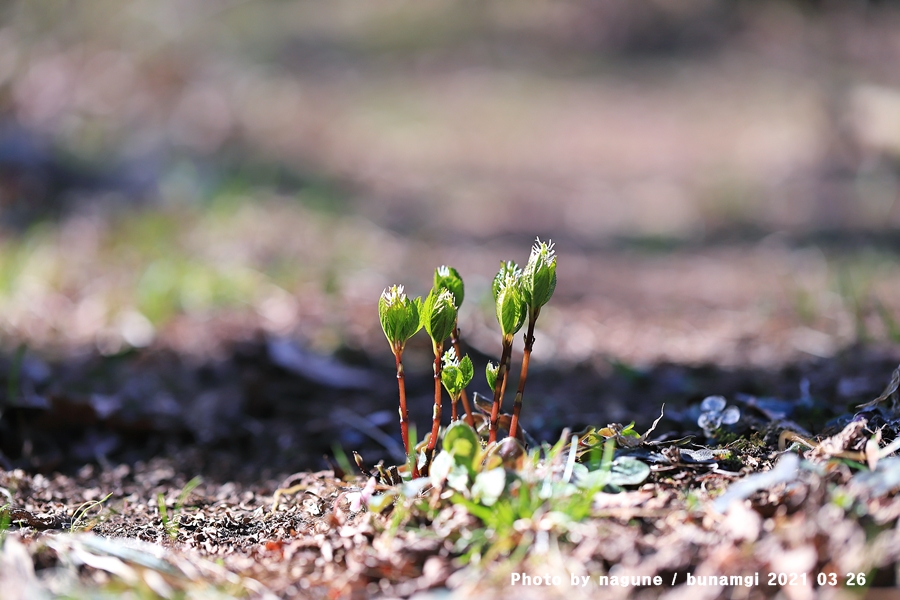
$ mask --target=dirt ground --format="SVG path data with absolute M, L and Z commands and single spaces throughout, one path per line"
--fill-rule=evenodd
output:
M 519 543 L 544 543 L 513 561 L 491 558 L 461 560 L 459 539 L 479 523 L 461 507 L 447 504 L 433 520 L 407 513 L 398 529 L 388 513 L 363 512 L 351 502 L 367 483 L 359 474 L 315 470 L 322 454 L 331 454 L 335 440 L 347 450 L 359 450 L 370 468 L 378 459 L 394 465 L 389 448 L 372 439 L 394 435 L 395 421 L 378 415 L 391 412 L 393 375 L 389 368 L 356 366 L 330 381 L 313 381 L 292 369 L 271 341 L 240 344 L 219 367 L 179 364 L 174 354 L 158 350 L 94 359 L 93 368 L 54 366 L 69 395 L 35 387 L 35 405 L 7 410 L 2 449 L 7 465 L 0 482 L 10 501 L 3 516 L 9 523 L 0 557 L 4 587 L 15 598 L 41 593 L 81 596 L 95 593 L 201 597 L 225 596 L 328 597 L 410 596 L 597 597 L 600 576 L 661 576 L 666 585 L 603 587 L 605 597 L 676 597 L 700 589 L 705 597 L 827 597 L 854 588 L 847 579 L 863 573 L 867 586 L 894 586 L 900 545 L 895 526 L 898 516 L 896 459 L 883 458 L 873 471 L 865 467 L 869 438 L 880 430 L 882 447 L 895 438 L 897 425 L 889 402 L 861 411 L 854 406 L 877 397 L 899 361 L 894 347 L 851 347 L 828 359 L 810 358 L 779 368 L 665 364 L 639 369 L 619 363 L 601 371 L 588 364 L 540 368 L 531 382 L 534 404 L 527 407 L 526 428 L 539 439 L 556 440 L 562 431 L 636 419 L 643 432 L 665 402 L 665 416 L 646 446 L 621 450 L 651 464 L 652 476 L 639 486 L 595 496 L 591 518 L 558 531 L 547 514 L 523 524 Z M 715 392 L 742 411 L 729 439 L 708 439 L 697 423 L 700 399 Z M 520 589 L 511 585 L 512 573 L 568 577 L 575 573 L 590 577 L 590 589 L 575 590 L 566 585 Z M 671 587 L 671 580 L 685 584 L 687 576 L 760 576 L 760 586 L 711 585 L 701 588 Z M 173 402 L 164 416 L 151 402 L 136 407 L 125 392 L 138 381 L 142 390 L 169 390 Z M 793 445 L 805 461 L 773 468 L 785 430 L 811 440 Z M 77 389 L 96 385 L 72 374 L 99 373 L 124 389 L 80 395 Z M 382 401 L 370 391 L 340 389 L 348 372 L 383 390 Z M 736 492 L 738 502 L 722 504 L 722 496 L 763 471 L 775 478 Z M 778 584 L 779 573 L 807 574 L 803 581 Z M 341 397 L 340 412 L 321 408 Z M 352 368 L 334 358 L 332 368 Z

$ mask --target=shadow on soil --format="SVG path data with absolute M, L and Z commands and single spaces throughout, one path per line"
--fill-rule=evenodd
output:
M 51 363 L 28 351 L 1 358 L 0 469 L 22 468 L 30 472 L 72 471 L 86 464 L 136 463 L 160 456 L 172 458 L 185 473 L 215 480 L 251 481 L 280 474 L 325 467 L 335 447 L 359 451 L 370 465 L 381 459 L 393 465 L 400 450 L 393 368 L 379 357 L 377 363 L 363 352 L 345 350 L 328 357 L 315 355 L 289 340 L 261 338 L 234 344 L 225 360 L 200 362 L 163 350 L 134 351 L 114 356 L 88 355 Z M 721 395 L 741 410 L 742 418 L 733 431 L 759 421 L 788 420 L 814 435 L 823 433 L 832 419 L 854 412 L 853 406 L 875 398 L 884 388 L 898 362 L 896 352 L 886 349 L 852 347 L 829 359 L 812 359 L 771 369 L 659 364 L 643 370 L 619 363 L 535 369 L 529 376 L 523 413 L 525 429 L 537 440 L 556 440 L 564 428 L 577 431 L 586 427 L 635 421 L 637 431 L 647 430 L 665 403 L 665 416 L 652 437 L 696 436 L 698 444 L 707 441 L 697 424 L 700 402 L 708 395 Z M 429 428 L 433 389 L 429 373 L 407 375 L 411 417 L 422 432 Z M 472 352 L 477 372 L 489 357 Z M 486 384 L 477 380 L 470 389 L 487 394 Z

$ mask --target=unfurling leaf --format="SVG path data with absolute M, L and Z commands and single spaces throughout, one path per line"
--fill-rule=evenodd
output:
M 445 265 L 436 269 L 434 277 L 434 289 L 447 289 L 454 295 L 454 303 L 458 311 L 462 304 L 464 299 L 464 286 L 463 281 L 457 270 L 451 267 Z
M 512 336 L 522 327 L 527 313 L 527 307 L 522 296 L 520 285 L 521 272 L 517 270 L 511 273 L 507 272 L 499 282 L 495 279 L 497 285 L 495 294 L 496 312 L 497 319 L 504 337 Z M 505 271 L 502 267 L 498 277 Z
M 462 358 L 459 367 L 462 374 L 463 383 L 463 387 L 468 386 L 471 382 L 474 376 L 474 367 L 472 361 L 467 355 Z
M 423 303 L 422 312 L 422 319 L 424 327 L 436 345 L 449 337 L 455 325 L 457 316 L 457 309 L 454 303 L 454 295 L 448 290 L 433 289 Z
M 384 291 L 379 299 L 378 308 L 380 321 L 386 337 L 394 351 L 402 351 L 406 343 L 422 326 L 421 318 L 422 306 L 421 298 L 412 299 L 407 297 L 402 285 L 394 285 Z
M 486 366 L 485 374 L 487 382 L 491 390 L 493 390 L 495 386 L 499 370 L 499 364 L 489 362 Z
M 461 362 L 457 357 L 455 349 L 451 347 L 448 351 L 443 354 L 442 361 L 443 365 L 441 375 L 442 383 L 452 398 L 458 396 L 467 385 L 471 382 L 473 375 L 473 367 L 471 361 L 468 356 L 463 357 Z
M 501 265 L 499 270 L 492 282 L 492 290 L 493 296 L 496 302 L 501 285 L 509 276 L 517 280 L 521 275 L 521 271 L 516 263 L 512 261 L 501 261 Z
M 557 280 L 556 271 L 557 260 L 552 242 L 543 243 L 538 238 L 532 249 L 530 257 L 522 275 L 522 291 L 525 301 L 532 311 L 539 308 L 548 302 L 554 292 Z

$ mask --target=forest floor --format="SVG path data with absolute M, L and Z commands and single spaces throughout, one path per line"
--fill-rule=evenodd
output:
M 897 584 L 900 459 L 892 457 L 900 423 L 894 411 L 896 349 L 889 345 L 854 346 L 830 358 L 810 358 L 783 368 L 748 369 L 667 364 L 641 369 L 618 364 L 603 373 L 585 366 L 547 367 L 534 374 L 534 397 L 572 398 L 570 413 L 539 401 L 525 422 L 539 438 L 563 443 L 533 456 L 545 469 L 536 482 L 564 480 L 570 433 L 579 433 L 578 456 L 613 421 L 586 417 L 599 389 L 629 406 L 642 434 L 665 403 L 665 416 L 647 439 L 617 438 L 616 460 L 629 455 L 650 467 L 644 477 L 621 486 L 556 491 L 533 506 L 512 505 L 511 527 L 476 516 L 445 483 L 415 491 L 382 485 L 366 490 L 367 478 L 345 466 L 287 474 L 291 464 L 311 464 L 311 455 L 359 449 L 368 468 L 382 458 L 392 465 L 391 448 L 373 439 L 392 435 L 397 423 L 367 409 L 371 391 L 335 389 L 354 377 L 393 380 L 389 369 L 348 365 L 332 357 L 322 364 L 341 373 L 332 380 L 313 381 L 286 366 L 286 351 L 272 340 L 239 343 L 223 366 L 185 365 L 163 350 L 134 351 L 78 364 L 77 373 L 103 373 L 105 382 L 129 383 L 114 393 L 81 394 L 85 381 L 66 379 L 67 366 L 50 364 L 29 405 L 10 408 L 4 417 L 18 426 L 5 429 L 0 489 L 4 495 L 0 580 L 7 598 L 119 596 L 146 597 L 535 597 L 643 597 L 766 598 L 855 597 Z M 703 431 L 699 399 L 718 393 L 739 410 L 738 422 Z M 164 389 L 175 390 L 167 414 L 149 402 L 137 409 L 123 395 L 135 385 L 151 399 Z M 521 461 L 507 464 L 507 493 L 516 497 L 515 477 L 528 480 Z M 338 396 L 344 412 L 318 423 L 311 416 Z M 573 494 L 589 494 L 587 513 L 576 516 L 564 501 Z M 550 585 L 521 585 L 524 577 L 550 577 Z M 875 406 L 855 407 L 878 396 L 887 385 L 887 397 Z M 20 359 L 38 372 L 36 357 Z M 62 381 L 65 395 L 46 381 Z M 384 493 L 388 508 L 373 499 Z

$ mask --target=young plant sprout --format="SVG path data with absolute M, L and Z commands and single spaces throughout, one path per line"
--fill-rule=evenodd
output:
M 434 355 L 434 402 L 431 434 L 425 446 L 423 475 L 427 475 L 437 444 L 440 432 L 442 411 L 442 386 L 446 388 L 451 398 L 451 422 L 457 422 L 462 417 L 457 405 L 461 399 L 468 425 L 475 429 L 475 416 L 464 391 L 472 379 L 474 370 L 470 358 L 461 354 L 458 324 L 458 310 L 464 299 L 464 283 L 457 270 L 448 266 L 440 266 L 434 273 L 434 286 L 424 301 L 420 298 L 410 299 L 404 293 L 403 286 L 395 285 L 383 292 L 379 301 L 379 315 L 383 330 L 395 356 L 400 400 L 401 434 L 408 458 L 414 458 L 415 450 L 411 445 L 402 355 L 407 341 L 423 326 L 431 338 Z M 494 398 L 488 410 L 486 400 L 479 403 L 479 409 L 489 413 L 489 444 L 497 441 L 502 403 L 509 375 L 514 335 L 522 328 L 527 316 L 529 325 L 525 339 L 525 352 L 513 415 L 503 417 L 508 420 L 510 437 L 518 437 L 520 428 L 518 424 L 530 356 L 534 342 L 534 327 L 542 307 L 552 296 L 556 283 L 556 259 L 552 243 L 542 243 L 538 238 L 524 271 L 513 261 L 503 262 L 492 283 L 495 310 L 502 336 L 502 349 L 499 363 L 488 363 L 485 374 Z M 418 460 L 411 460 L 411 475 L 419 478 Z M 444 353 L 444 341 L 450 338 L 450 347 Z
M 421 318 L 423 311 L 423 304 L 421 298 L 410 299 L 405 295 L 403 286 L 395 285 L 384 291 L 379 300 L 378 308 L 381 325 L 395 357 L 397 378 L 399 390 L 400 406 L 399 410 L 402 442 L 408 457 L 412 451 L 409 444 L 408 415 L 406 399 L 405 378 L 402 361 L 402 356 L 406 343 L 423 325 Z M 413 476 L 417 476 L 417 466 L 413 460 Z
M 445 265 L 435 269 L 434 284 L 434 289 L 447 289 L 453 294 L 456 308 L 460 310 L 464 297 L 464 286 L 463 281 L 457 270 Z M 464 386 L 460 393 L 460 397 L 466 416 L 467 423 L 474 428 L 475 420 Z M 460 346 L 460 335 L 457 320 L 450 334 L 450 342 L 457 357 L 462 354 Z M 452 405 L 453 415 L 453 420 L 456 420 L 456 405 L 455 401 Z
M 422 321 L 427 332 L 431 338 L 435 357 L 434 367 L 435 402 L 433 412 L 433 423 L 431 436 L 426 449 L 426 468 L 430 461 L 437 443 L 441 418 L 441 381 L 443 345 L 444 340 L 449 337 L 457 319 L 457 308 L 454 303 L 454 296 L 450 290 L 433 288 L 424 302 L 422 309 Z
M 496 364 L 491 361 L 490 360 L 486 366 L 485 372 L 485 376 L 489 387 L 492 391 L 495 385 L 498 374 L 499 368 L 499 364 Z
M 527 312 L 525 302 L 520 288 L 522 272 L 513 261 L 501 262 L 501 268 L 493 280 L 492 289 L 495 302 L 496 314 L 502 336 L 502 349 L 498 369 L 493 388 L 494 394 L 489 429 L 489 443 L 496 442 L 499 416 L 510 364 L 514 335 L 522 327 Z
M 454 422 L 458 420 L 457 403 L 464 391 L 466 386 L 470 383 L 474 375 L 474 368 L 471 361 L 468 356 L 464 356 L 461 361 L 455 349 L 452 347 L 443 354 L 441 378 L 443 384 L 451 398 L 451 421 Z
M 556 271 L 557 261 L 552 241 L 544 243 L 538 239 L 532 249 L 529 260 L 522 274 L 520 287 L 522 295 L 528 310 L 528 326 L 524 341 L 524 351 L 519 382 L 514 404 L 509 433 L 510 437 L 516 436 L 529 363 L 535 339 L 533 335 L 536 322 L 542 308 L 550 299 L 555 289 L 557 280 Z

